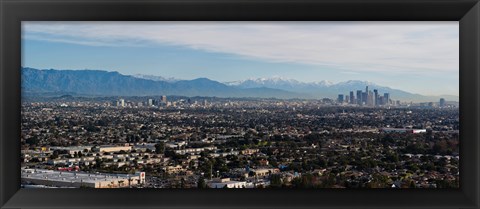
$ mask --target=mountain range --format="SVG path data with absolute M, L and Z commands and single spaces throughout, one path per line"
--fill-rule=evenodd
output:
M 458 101 L 458 97 L 445 95 L 436 97 L 410 93 L 405 91 L 377 85 L 371 82 L 354 80 L 337 83 L 323 81 L 307 83 L 278 77 L 268 78 L 257 78 L 223 83 L 205 78 L 199 78 L 191 80 L 181 80 L 173 78 L 166 78 L 159 76 L 143 75 L 139 74 L 133 75 L 124 75 L 119 73 L 99 70 L 58 70 L 52 69 L 44 70 L 22 67 L 22 96 L 43 94 L 56 95 L 65 94 L 99 96 L 143 96 L 166 95 L 193 96 L 239 97 L 280 98 L 280 99 L 297 98 L 311 99 L 316 98 L 335 98 L 339 94 L 348 95 L 350 91 L 360 90 L 365 91 L 366 85 L 372 90 L 377 88 L 381 96 L 385 93 L 390 93 L 390 97 L 395 100 L 420 102 L 435 101 L 442 97 L 449 101 Z
M 336 98 L 339 94 L 343 94 L 349 96 L 350 91 L 353 91 L 355 98 L 356 96 L 356 91 L 359 90 L 365 91 L 367 86 L 372 91 L 376 88 L 381 96 L 385 93 L 389 93 L 391 98 L 395 100 L 421 102 L 437 101 L 441 98 L 444 98 L 449 101 L 458 101 L 458 96 L 445 95 L 435 96 L 426 96 L 384 86 L 381 86 L 368 81 L 352 80 L 336 83 L 328 81 L 308 82 L 301 82 L 296 80 L 277 77 L 271 78 L 263 78 L 249 79 L 241 81 L 227 82 L 227 85 L 243 88 L 247 88 L 264 87 L 278 89 L 295 92 L 301 92 L 319 98 L 325 97 L 332 98 Z

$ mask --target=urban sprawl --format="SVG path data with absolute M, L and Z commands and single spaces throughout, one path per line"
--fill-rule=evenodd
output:
M 88 188 L 321 188 L 459 188 L 459 115 L 458 104 L 447 102 L 443 99 L 434 102 L 418 103 L 393 101 L 388 93 L 380 94 L 377 90 L 369 91 L 367 86 L 365 91 L 360 90 L 338 95 L 335 99 L 324 98 L 316 100 L 163 96 L 127 97 L 74 97 L 67 95 L 61 97 L 24 99 L 22 103 L 21 141 L 22 187 L 29 188 L 45 187 Z

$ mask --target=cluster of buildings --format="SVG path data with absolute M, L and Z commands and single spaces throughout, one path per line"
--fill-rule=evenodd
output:
M 382 96 L 377 89 L 372 90 L 374 91 L 369 90 L 368 86 L 366 86 L 365 91 L 359 90 L 355 91 L 350 91 L 350 93 L 346 95 L 342 94 L 338 94 L 336 101 L 337 104 L 356 106 L 375 107 L 387 107 L 394 106 L 401 107 L 399 106 L 410 107 L 419 107 L 426 108 L 424 107 L 430 108 L 437 107 L 441 108 L 452 107 L 458 106 L 453 104 L 448 104 L 444 98 L 440 98 L 438 102 L 425 102 L 415 103 L 411 102 L 408 104 L 404 103 L 403 105 L 399 99 L 395 101 L 390 98 L 390 93 L 385 93 L 384 92 Z
M 208 101 L 205 99 L 201 101 L 195 100 L 189 99 L 191 98 L 184 99 L 180 99 L 172 101 L 167 101 L 167 96 L 163 95 L 158 99 L 147 97 L 148 98 L 144 101 L 139 101 L 138 99 L 126 100 L 124 98 L 120 98 L 112 102 L 107 103 L 107 107 L 111 104 L 113 105 L 111 106 L 122 107 L 161 107 L 159 108 L 168 107 L 208 107 L 209 105 Z
M 104 166 L 111 167 L 117 167 L 128 166 L 136 164 L 147 164 L 156 163 L 161 164 L 170 160 L 162 155 L 158 155 L 147 150 L 155 150 L 153 143 L 140 143 L 135 145 L 111 145 L 89 146 L 50 147 L 46 146 L 31 150 L 22 150 L 23 163 L 29 163 L 36 162 L 41 163 L 47 166 L 53 166 L 60 170 L 71 170 L 72 167 L 95 165 L 100 160 Z
M 172 103 L 167 101 L 167 96 L 163 95 L 160 99 L 154 99 L 150 98 L 145 102 L 131 102 L 127 101 L 126 103 L 125 99 L 121 98 L 115 101 L 114 105 L 118 107 L 137 106 L 142 106 L 153 107 L 168 106 L 172 105 Z
M 363 106 L 373 107 L 382 106 L 387 106 L 392 104 L 392 100 L 390 98 L 390 94 L 388 93 L 384 93 L 384 96 L 380 95 L 377 89 L 374 89 L 372 93 L 371 89 L 370 92 L 367 85 L 364 92 L 363 93 L 361 89 L 356 91 L 356 97 L 354 91 L 350 91 L 350 94 L 348 95 L 339 94 L 338 97 L 337 102 L 343 104 L 341 103 L 346 103 L 354 105 Z M 397 102 L 399 106 L 400 101 L 397 101 Z

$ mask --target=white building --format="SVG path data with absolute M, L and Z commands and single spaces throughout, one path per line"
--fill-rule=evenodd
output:
M 188 148 L 179 150 L 175 150 L 175 153 L 180 155 L 191 154 L 199 154 L 204 151 L 209 151 L 216 150 L 217 148 L 213 146 L 209 147 L 195 148 Z
M 221 179 L 214 179 L 212 180 L 207 182 L 207 186 L 211 188 L 226 188 L 224 187 L 231 188 L 247 188 L 247 182 L 245 181 L 233 181 L 229 179 L 231 178 L 223 178 Z
M 119 188 L 145 184 L 145 172 L 138 172 L 132 175 L 128 174 L 95 174 L 79 172 L 67 172 L 50 170 L 36 169 L 21 169 L 21 176 L 22 184 L 29 185 L 42 185 L 50 187 L 71 187 L 78 188 L 82 187 L 101 188 Z
M 111 152 L 128 151 L 126 152 L 131 151 L 132 147 L 133 146 L 117 146 L 107 145 L 104 145 L 100 146 L 94 147 L 93 146 L 92 151 L 99 152 Z
M 382 128 L 381 131 L 383 132 L 390 133 L 388 132 L 405 133 L 426 133 L 426 129 L 414 129 L 398 128 Z

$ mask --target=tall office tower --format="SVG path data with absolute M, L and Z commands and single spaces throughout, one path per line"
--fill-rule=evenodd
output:
M 348 95 L 345 96 L 345 101 L 344 99 L 345 103 L 349 103 L 350 101 L 350 99 Z
M 350 104 L 355 104 L 356 100 L 355 102 L 354 92 L 352 91 L 350 91 Z
M 375 106 L 378 106 L 379 105 L 378 96 L 379 98 L 378 91 L 377 89 L 374 89 L 374 102 Z
M 368 86 L 366 86 L 366 92 L 365 90 L 366 96 L 364 99 L 366 101 L 364 101 L 367 106 L 369 102 L 369 93 Z
M 440 98 L 439 105 L 440 107 L 444 107 L 445 105 L 445 99 L 444 98 Z
M 148 106 L 153 106 L 153 99 L 148 99 Z
M 363 100 L 362 95 L 362 91 L 361 90 L 357 90 L 357 104 L 360 105 L 362 104 L 362 98 Z
M 166 104 L 167 102 L 167 98 L 164 94 L 161 98 L 161 101 Z
M 366 105 L 368 101 L 368 92 L 362 92 L 362 103 Z
M 119 103 L 121 107 L 125 107 L 125 100 L 124 99 L 120 99 L 119 102 Z
M 389 93 L 384 93 L 384 104 L 386 105 L 390 105 L 390 100 Z
M 369 91 L 367 97 L 367 106 L 372 106 L 374 105 L 373 92 L 371 91 Z
M 343 94 L 339 94 L 338 97 L 337 101 L 339 102 L 337 103 L 343 103 L 344 99 L 344 95 Z

